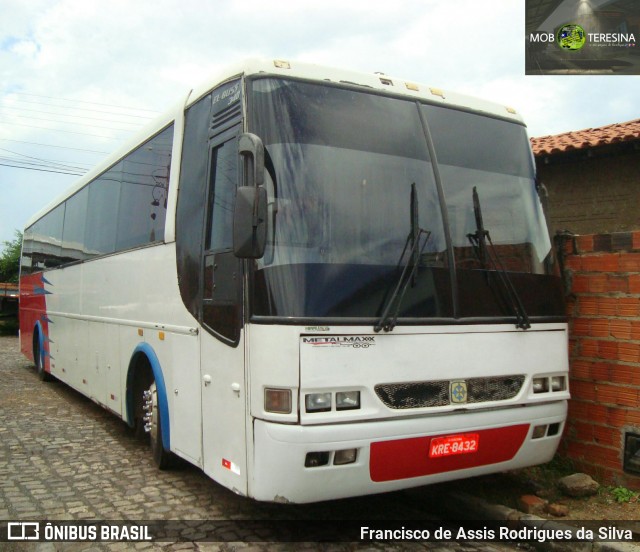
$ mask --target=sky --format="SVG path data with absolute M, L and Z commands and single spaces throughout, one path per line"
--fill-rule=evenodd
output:
M 13 238 L 16 229 L 23 229 L 26 220 L 58 196 L 82 174 L 138 131 L 149 119 L 171 106 L 189 90 L 226 66 L 248 57 L 299 60 L 367 72 L 380 72 L 411 81 L 483 98 L 516 108 L 526 121 L 530 136 L 534 137 L 627 121 L 640 117 L 640 76 L 525 76 L 525 0 L 395 0 L 391 3 L 359 0 L 153 0 L 0 0 L 0 243 Z

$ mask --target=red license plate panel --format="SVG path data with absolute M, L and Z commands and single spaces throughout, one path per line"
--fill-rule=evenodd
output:
M 478 451 L 479 443 L 479 433 L 468 433 L 466 434 L 449 435 L 441 437 L 433 438 L 430 443 L 429 454 L 429 458 L 435 458 L 463 454 L 471 454 Z

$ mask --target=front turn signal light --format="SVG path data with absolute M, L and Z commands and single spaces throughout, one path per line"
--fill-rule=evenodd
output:
M 264 396 L 264 407 L 266 412 L 285 414 L 290 414 L 292 411 L 291 389 L 282 389 L 266 388 Z

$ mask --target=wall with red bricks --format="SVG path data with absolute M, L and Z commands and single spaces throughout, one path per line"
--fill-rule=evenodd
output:
M 569 407 L 569 415 L 561 452 L 573 460 L 578 467 L 608 483 L 622 484 L 630 488 L 640 489 L 640 477 L 623 473 L 624 438 L 626 432 L 640 434 L 640 231 L 577 236 L 564 247 L 566 276 L 571 292 L 568 303 L 570 318 L 570 385 L 572 397 Z
M 599 148 L 576 151 L 562 155 L 554 155 L 548 158 L 538 157 L 536 163 L 538 176 L 548 189 L 549 197 L 549 218 L 552 231 L 568 229 L 575 233 L 582 233 L 634 231 L 640 228 L 640 211 L 637 207 L 640 202 L 640 188 L 637 184 L 640 177 L 640 150 L 634 149 L 630 143 L 627 151 L 618 143 L 610 148 L 615 148 L 616 155 L 608 148 Z

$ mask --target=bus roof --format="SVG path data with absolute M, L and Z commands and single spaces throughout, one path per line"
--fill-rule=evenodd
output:
M 220 78 L 209 80 L 193 90 L 189 99 L 188 105 L 195 102 L 220 83 L 241 75 L 250 76 L 280 76 L 346 85 L 355 85 L 391 94 L 404 96 L 415 99 L 420 99 L 439 104 L 485 113 L 489 115 L 509 119 L 522 124 L 522 119 L 513 108 L 492 102 L 426 85 L 380 73 L 364 73 L 332 67 L 296 61 L 261 59 L 250 59 L 228 68 Z
M 303 62 L 255 58 L 243 61 L 229 66 L 221 72 L 192 89 L 170 109 L 144 127 L 103 160 L 78 179 L 73 185 L 28 220 L 25 227 L 29 227 L 45 214 L 111 167 L 131 151 L 145 142 L 180 117 L 184 110 L 222 83 L 243 76 L 278 76 L 344 85 L 356 86 L 388 94 L 426 101 L 435 104 L 473 111 L 523 124 L 522 118 L 513 108 L 473 97 L 452 92 L 379 73 L 370 74 Z

